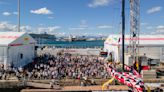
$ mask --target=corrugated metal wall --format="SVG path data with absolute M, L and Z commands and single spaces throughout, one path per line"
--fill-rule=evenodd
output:
M 0 63 L 3 63 L 4 60 L 7 56 L 7 47 L 3 46 L 0 46 Z
M 160 57 L 160 51 L 161 47 L 151 46 L 153 47 L 149 47 L 143 46 L 145 47 L 140 48 L 139 55 L 144 55 L 144 54 L 149 58 L 155 59 L 159 59 Z
M 32 60 L 34 57 L 34 45 L 33 44 L 29 44 L 29 45 L 15 46 L 10 47 L 9 50 L 9 62 L 13 62 L 14 66 L 18 67 L 23 66 L 30 62 L 32 62 Z M 21 59 L 21 53 L 23 55 Z

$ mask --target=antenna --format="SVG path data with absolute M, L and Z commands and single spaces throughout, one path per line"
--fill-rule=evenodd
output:
M 18 32 L 20 32 L 20 0 L 18 0 Z

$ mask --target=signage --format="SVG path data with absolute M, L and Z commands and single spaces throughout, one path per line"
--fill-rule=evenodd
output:
M 29 40 L 28 36 L 27 38 L 26 36 L 24 39 L 24 44 L 28 44 Z
M 15 39 L 19 37 L 17 36 L 0 36 L 0 38 L 6 38 Z

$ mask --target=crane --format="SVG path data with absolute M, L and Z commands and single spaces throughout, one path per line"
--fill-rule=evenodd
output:
M 138 65 L 139 61 L 138 59 L 139 49 L 139 41 L 140 25 L 140 0 L 129 0 L 130 2 L 130 36 L 129 49 L 128 49 L 132 59 L 133 65 Z M 125 36 L 124 38 L 125 34 L 125 0 L 122 0 L 122 55 L 123 69 L 124 71 L 124 40 Z M 140 67 L 136 67 L 138 68 Z M 136 69 L 138 70 L 140 69 Z
M 121 72 L 117 71 L 110 63 L 106 65 L 107 70 L 108 72 L 113 78 L 107 82 L 108 83 L 110 83 L 113 79 L 114 78 L 119 81 L 119 82 L 124 84 L 127 85 L 133 89 L 133 91 L 136 90 L 138 92 L 143 92 L 144 88 L 145 89 L 143 80 L 142 79 L 139 73 L 134 69 L 133 68 L 126 65 L 124 65 L 124 45 L 125 25 L 125 0 L 122 0 L 122 54 L 123 70 L 127 70 L 128 72 L 125 71 Z M 130 37 L 129 52 L 132 58 L 132 60 L 134 64 L 138 64 L 139 62 L 138 58 L 139 50 L 139 42 L 140 26 L 140 0 L 130 0 Z M 103 86 L 104 89 L 104 85 L 106 85 L 106 82 Z M 141 70 L 139 69 L 138 69 L 136 70 Z
M 139 41 L 140 27 L 140 0 L 130 0 L 130 41 L 129 48 L 129 52 L 132 57 L 132 60 L 133 64 L 138 65 L 139 63 L 138 57 L 139 51 Z M 138 68 L 140 67 L 138 67 L 137 66 L 137 70 L 141 70 L 139 69 Z

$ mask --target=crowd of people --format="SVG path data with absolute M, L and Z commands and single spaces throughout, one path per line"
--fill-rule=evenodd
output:
M 38 56 L 34 59 L 32 63 L 29 64 L 22 68 L 20 67 L 17 68 L 11 67 L 6 70 L 5 71 L 3 65 L 0 66 L 0 79 L 6 79 L 12 76 L 16 76 L 19 79 L 24 78 L 32 80 L 35 79 L 65 79 L 63 78 L 71 79 L 75 79 L 94 78 L 108 78 L 109 76 L 107 72 L 105 66 L 104 68 L 104 63 L 103 59 L 98 56 L 93 56 L 89 55 L 83 56 L 85 55 L 72 55 L 67 53 L 63 55 L 57 55 L 43 54 Z
M 108 78 L 109 75 L 108 74 L 105 67 L 104 66 L 104 61 L 100 58 L 97 56 L 78 56 L 80 55 L 74 56 L 69 54 L 59 55 L 53 56 L 55 55 L 46 54 L 44 54 L 39 56 L 34 59 L 33 63 L 29 64 L 26 68 L 27 76 L 28 74 L 28 79 L 60 79 L 67 78 L 74 79 L 91 78 Z
M 0 80 L 7 80 L 11 77 L 16 75 L 16 71 L 17 71 L 15 67 L 14 69 L 11 65 L 9 68 L 5 69 L 3 64 L 0 64 Z

